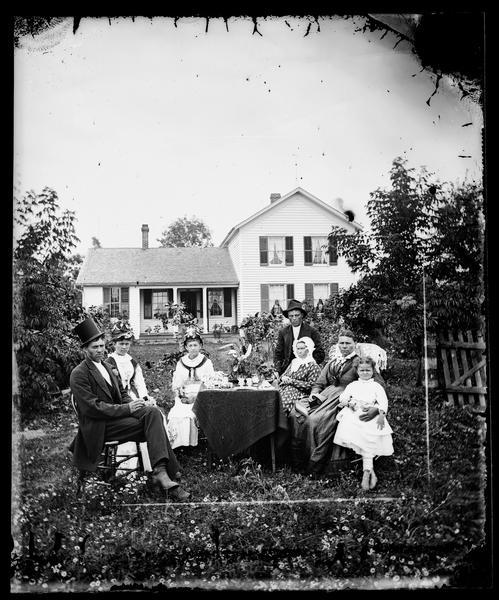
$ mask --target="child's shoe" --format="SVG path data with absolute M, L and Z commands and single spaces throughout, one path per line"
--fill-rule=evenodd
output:
M 377 482 L 377 477 L 374 471 L 375 470 L 372 470 L 370 476 L 369 489 L 373 489 L 376 486 Z

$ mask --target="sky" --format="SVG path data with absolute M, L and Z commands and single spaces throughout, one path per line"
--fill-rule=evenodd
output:
M 436 94 L 427 102 L 435 87 L 435 75 L 423 70 L 407 41 L 399 44 L 393 34 L 355 32 L 363 19 L 319 18 L 306 36 L 307 18 L 277 17 L 259 21 L 257 34 L 250 18 L 230 18 L 227 29 L 222 19 L 210 19 L 207 33 L 205 18 L 173 18 L 113 18 L 83 18 L 74 35 L 71 18 L 62 18 L 48 33 L 22 39 L 14 54 L 14 186 L 18 193 L 50 187 L 56 191 L 62 208 L 76 211 L 76 233 L 81 241 L 75 251 L 85 254 L 95 236 L 103 247 L 140 247 L 142 223 L 149 224 L 149 247 L 159 246 L 158 237 L 177 217 L 200 217 L 211 231 L 214 244 L 218 246 L 232 227 L 268 205 L 271 192 L 285 194 L 299 186 L 330 205 L 339 197 L 361 225 L 367 228 L 366 204 L 375 189 L 389 186 L 389 173 L 394 157 L 405 156 L 410 167 L 426 166 L 441 181 L 481 180 L 483 175 L 481 145 L 482 112 L 479 105 L 465 98 L 451 79 L 444 77 Z

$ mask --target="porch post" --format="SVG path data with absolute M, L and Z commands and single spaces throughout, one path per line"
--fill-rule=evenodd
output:
M 208 316 L 207 295 L 207 287 L 203 286 L 202 290 L 203 298 L 203 333 L 208 333 Z
M 174 304 L 178 304 L 179 303 L 178 296 L 178 287 L 174 286 L 172 286 L 173 294 L 173 302 Z
M 134 285 L 129 288 L 129 322 L 132 329 L 134 333 L 136 339 L 138 339 L 141 333 L 140 328 L 140 289 Z

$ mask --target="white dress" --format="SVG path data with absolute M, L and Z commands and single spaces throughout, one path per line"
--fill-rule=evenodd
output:
M 175 393 L 175 403 L 168 413 L 168 421 L 169 425 L 173 426 L 176 432 L 176 436 L 172 443 L 172 448 L 180 446 L 196 446 L 198 442 L 198 429 L 196 417 L 192 410 L 192 404 L 182 403 L 179 396 L 180 388 L 187 382 L 191 373 L 196 379 L 200 380 L 205 376 L 210 376 L 214 374 L 214 369 L 212 361 L 206 358 L 204 354 L 200 354 L 191 360 L 186 353 L 177 363 L 172 380 L 172 388 Z
M 385 417 L 385 426 L 378 430 L 376 417 L 369 421 L 362 421 L 358 418 L 362 413 L 362 409 L 375 406 L 386 412 L 388 407 L 388 401 L 385 391 L 382 386 L 373 379 L 365 380 L 360 379 L 347 385 L 338 400 L 353 399 L 356 405 L 354 409 L 346 406 L 340 410 L 337 416 L 338 423 L 333 443 L 352 449 L 361 456 L 376 456 L 393 454 L 392 430 Z

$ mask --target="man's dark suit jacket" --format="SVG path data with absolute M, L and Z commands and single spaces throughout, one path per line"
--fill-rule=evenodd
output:
M 274 353 L 274 365 L 280 376 L 284 372 L 294 356 L 292 347 L 294 339 L 291 325 L 287 325 L 280 329 L 278 335 L 278 339 Z M 302 323 L 299 331 L 298 338 L 309 337 L 314 341 L 315 349 L 312 356 L 319 365 L 324 361 L 325 356 L 325 352 L 322 347 L 320 336 L 317 330 L 306 323 Z
M 105 442 L 106 421 L 132 416 L 128 404 L 132 399 L 124 389 L 119 378 L 114 374 L 111 367 L 103 361 L 102 364 L 109 374 L 112 386 L 108 384 L 91 359 L 87 358 L 74 368 L 70 376 L 70 387 L 77 407 L 79 426 L 77 434 L 69 448 L 73 453 L 73 464 L 80 470 L 95 471 Z

